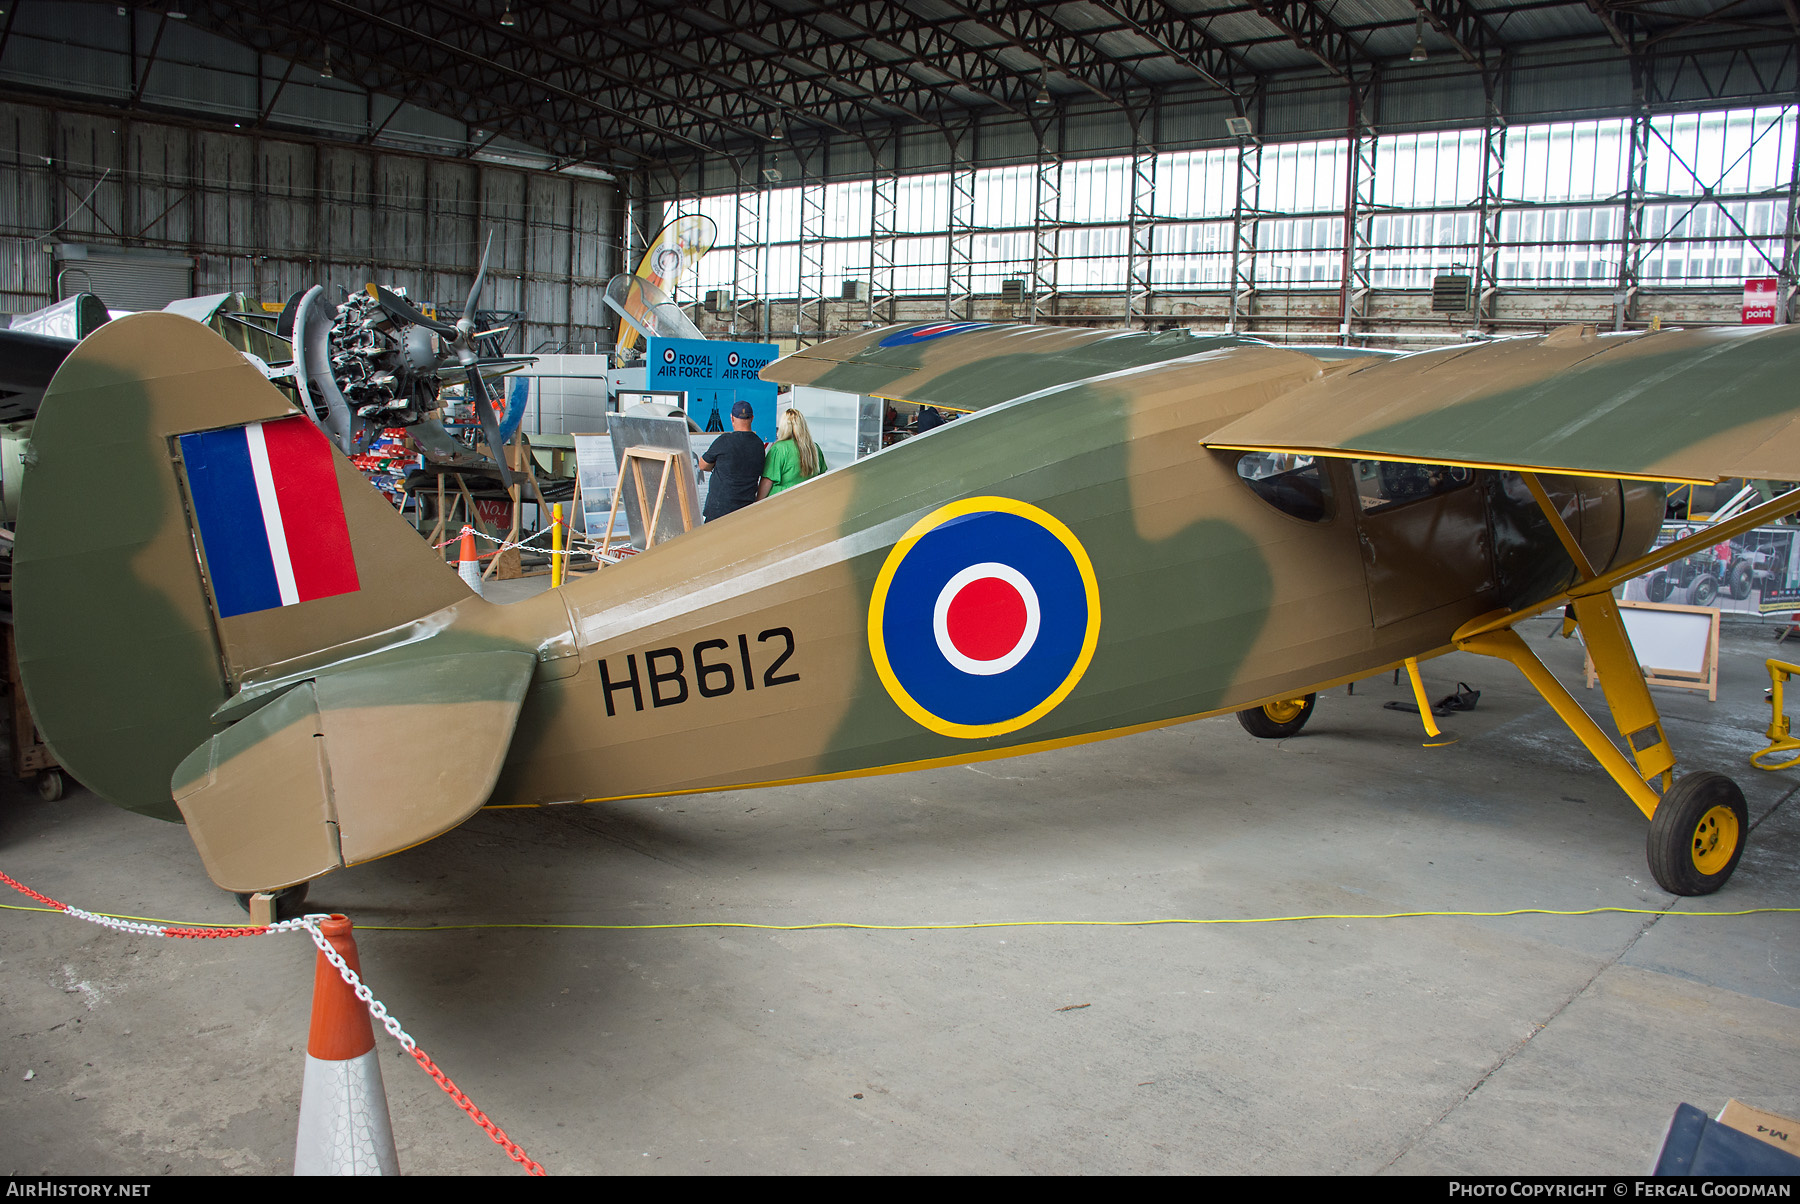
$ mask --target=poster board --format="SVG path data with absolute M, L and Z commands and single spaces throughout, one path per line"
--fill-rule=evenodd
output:
M 580 529 L 597 541 L 604 538 L 611 508 L 611 498 L 618 479 L 619 457 L 615 455 L 610 434 L 577 433 L 572 436 L 575 448 L 580 499 Z M 625 539 L 629 533 L 629 525 L 625 516 L 621 514 L 616 517 L 612 534 L 615 539 Z
M 1716 701 L 1720 620 L 1719 608 L 1628 601 L 1619 603 L 1627 635 L 1650 684 L 1706 691 L 1710 701 Z M 1586 660 L 1584 671 L 1589 689 L 1598 680 L 1591 657 Z
M 680 492 L 674 503 L 662 507 L 654 541 L 650 540 L 647 525 L 650 515 L 643 513 L 635 488 L 621 490 L 619 511 L 628 517 L 632 545 L 640 551 L 678 536 L 687 530 L 680 517 L 684 509 L 697 520 L 703 505 L 686 417 L 629 416 L 616 413 L 608 416 L 614 460 L 613 479 L 616 484 L 626 448 L 651 448 L 679 453 L 672 463 L 670 487 Z M 606 509 L 597 523 L 603 529 L 611 511 L 612 493 L 609 489 L 604 498 Z M 583 483 L 584 509 L 589 505 L 587 488 Z M 656 489 L 655 482 L 648 482 L 648 488 Z

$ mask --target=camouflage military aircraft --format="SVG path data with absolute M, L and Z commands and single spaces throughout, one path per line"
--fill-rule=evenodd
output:
M 810 348 L 765 370 L 773 378 L 960 410 L 964 417 L 571 584 L 506 607 L 475 598 L 289 402 L 217 335 L 178 316 L 146 314 L 113 321 L 81 344 L 51 381 L 39 416 L 18 541 L 15 600 L 21 670 L 37 721 L 62 764 L 103 797 L 136 812 L 185 821 L 213 880 L 238 893 L 283 888 L 420 843 L 489 806 L 592 802 L 826 779 L 985 760 L 1235 711 L 1260 736 L 1297 732 L 1325 688 L 1463 648 L 1516 663 L 1647 817 L 1654 876 L 1677 894 L 1715 891 L 1735 869 L 1748 825 L 1741 791 L 1716 772 L 1672 775 L 1674 760 L 1611 596 L 1617 583 L 1695 550 L 1678 542 L 1646 554 L 1663 513 L 1664 481 L 1800 477 L 1792 382 L 1800 373 L 1800 330 L 1784 327 L 1601 336 L 1588 329 L 1398 357 L 1327 357 L 1226 337 L 1064 330 L 965 322 L 877 330 Z M 1555 606 L 1585 635 L 1631 759 L 1575 704 L 1511 628 Z M 1800 507 L 1792 492 L 1698 538 L 1710 543 Z

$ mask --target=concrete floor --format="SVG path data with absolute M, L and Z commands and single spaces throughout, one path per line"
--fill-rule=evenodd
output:
M 431 844 L 315 883 L 311 906 L 352 915 L 371 986 L 461 1088 L 553 1173 L 1636 1173 L 1648 1168 L 1678 1101 L 1715 1113 L 1728 1097 L 1800 1116 L 1800 925 L 1793 914 L 1685 918 L 1728 909 L 1800 905 L 1800 776 L 1745 767 L 1762 738 L 1769 631 L 1727 629 L 1720 699 L 1658 691 L 1682 763 L 1732 772 L 1749 795 L 1754 832 L 1738 875 L 1719 896 L 1675 901 L 1649 879 L 1642 820 L 1510 667 L 1460 654 L 1425 666 L 1433 698 L 1465 679 L 1483 692 L 1478 710 L 1445 721 L 1462 739 L 1450 749 L 1422 749 L 1416 719 L 1381 707 L 1402 692 L 1384 678 L 1330 694 L 1301 738 L 1256 742 L 1227 717 L 1066 751 L 904 776 L 607 806 L 487 813 Z M 0 1173 L 287 1173 L 291 1165 L 314 952 L 302 935 L 197 943 L 120 936 L 62 916 L 0 912 Z M 0 786 L 0 869 L 49 895 L 89 909 L 210 923 L 242 918 L 204 876 L 182 828 L 121 813 L 81 791 L 54 805 L 11 783 Z M 402 1169 L 414 1173 L 517 1173 L 497 1148 L 384 1036 L 380 1039 Z M 1592 907 L 1646 908 L 1646 914 L 1097 927 L 1009 926 L 931 931 L 509 928 L 503 925 L 1072 922 Z M 1537 620 L 1525 632 L 1566 680 L 1579 679 L 1579 649 Z M 449 932 L 381 931 L 378 925 L 497 925 Z

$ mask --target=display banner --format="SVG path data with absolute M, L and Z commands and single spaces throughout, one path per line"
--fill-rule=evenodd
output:
M 729 430 L 732 405 L 739 400 L 750 402 L 754 410 L 752 429 L 766 444 L 775 440 L 777 385 L 759 379 L 760 370 L 777 358 L 779 351 L 775 344 L 746 343 L 705 340 L 652 338 L 649 342 L 646 386 L 650 389 L 685 390 L 688 394 L 688 414 L 702 430 Z

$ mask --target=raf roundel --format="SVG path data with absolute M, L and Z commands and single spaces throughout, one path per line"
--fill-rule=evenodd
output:
M 869 642 L 877 673 L 888 693 L 907 715 L 933 732 L 961 738 L 981 738 L 1019 730 L 1049 713 L 1076 687 L 1093 656 L 1101 621 L 1097 581 L 1085 549 L 1066 525 L 1036 506 L 1003 497 L 977 497 L 941 507 L 914 525 L 889 554 L 875 585 L 869 609 Z
M 959 322 L 942 322 L 906 328 L 883 337 L 877 345 L 883 348 L 901 347 L 986 328 L 994 324 L 980 321 L 963 321 Z
M 665 363 L 672 364 L 676 361 L 676 351 L 672 348 L 665 348 L 662 353 L 662 357 Z

